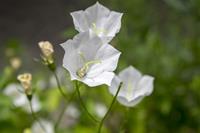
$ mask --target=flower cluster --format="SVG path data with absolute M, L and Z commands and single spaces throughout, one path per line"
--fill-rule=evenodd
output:
M 108 9 L 97 2 L 96 4 L 88 8 L 84 11 L 76 11 L 71 13 L 74 23 L 76 29 L 80 33 L 71 40 L 69 40 L 60 45 L 65 49 L 65 55 L 63 61 L 63 65 L 70 73 L 72 80 L 78 80 L 83 82 L 89 86 L 94 87 L 92 86 L 97 86 L 103 84 L 110 86 L 114 75 L 113 71 L 116 69 L 119 57 L 121 53 L 115 48 L 108 44 L 115 35 L 119 30 L 121 26 L 121 21 L 122 13 L 112 12 Z
M 71 80 L 77 80 L 91 87 L 95 87 L 104 84 L 108 86 L 110 92 L 114 97 L 111 105 L 106 113 L 107 107 L 97 103 L 96 109 L 96 113 L 99 118 L 102 118 L 99 128 L 98 133 L 100 133 L 103 122 L 111 109 L 116 99 L 123 105 L 128 107 L 132 107 L 139 103 L 144 97 L 150 95 L 153 90 L 153 85 L 154 77 L 147 75 L 143 75 L 136 69 L 132 65 L 126 68 L 117 75 L 114 72 L 118 66 L 118 62 L 121 52 L 109 44 L 120 30 L 121 26 L 121 19 L 123 14 L 118 12 L 112 11 L 97 2 L 97 3 L 83 11 L 84 10 L 76 11 L 71 13 L 75 28 L 79 33 L 70 39 L 60 45 L 64 50 L 65 52 L 63 60 L 63 67 L 68 70 Z M 37 97 L 33 97 L 32 76 L 30 73 L 19 74 L 17 78 L 24 90 L 17 90 L 18 86 L 20 88 L 18 84 L 12 84 L 5 89 L 4 94 L 12 97 L 13 103 L 16 107 L 24 107 L 26 111 L 31 112 L 35 121 L 31 129 L 24 130 L 24 133 L 32 132 L 35 133 L 54 133 L 54 129 L 56 132 L 63 114 L 70 114 L 77 119 L 80 113 L 73 106 L 63 113 L 55 124 L 55 130 L 52 123 L 42 119 L 38 119 L 34 112 L 40 111 L 41 106 Z M 53 45 L 48 41 L 40 41 L 38 44 L 42 53 L 42 61 L 53 73 L 55 77 L 58 88 L 63 97 L 70 101 L 62 88 L 59 78 L 62 75 L 57 75 L 55 62 L 54 59 L 54 52 Z M 21 62 L 19 59 L 16 58 L 11 61 L 12 68 L 17 69 L 21 66 Z M 82 105 L 83 102 L 80 96 L 78 81 L 76 84 L 76 89 Z M 91 116 L 84 105 L 83 104 L 85 110 Z M 95 121 L 100 122 L 96 118 Z
M 119 76 L 115 76 L 114 72 L 117 66 L 118 62 L 121 52 L 116 49 L 108 43 L 115 37 L 115 36 L 119 31 L 121 27 L 121 19 L 123 14 L 118 12 L 112 11 L 97 2 L 97 3 L 83 11 L 83 10 L 72 12 L 71 15 L 72 16 L 75 28 L 79 33 L 74 38 L 67 41 L 61 44 L 61 45 L 65 51 L 65 54 L 63 60 L 63 67 L 67 69 L 69 72 L 72 80 L 77 80 L 82 82 L 92 87 L 104 84 L 108 85 L 110 90 L 111 94 L 115 95 L 121 81 L 123 83 L 117 99 L 120 103 L 126 106 L 133 106 L 137 104 L 145 96 L 150 95 L 153 89 L 153 77 L 149 76 L 142 76 L 137 70 L 132 67 L 128 67 L 119 74 Z

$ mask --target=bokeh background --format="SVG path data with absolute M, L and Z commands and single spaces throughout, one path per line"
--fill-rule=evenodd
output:
M 146 74 L 155 76 L 155 85 L 153 94 L 145 99 L 135 107 L 130 109 L 127 116 L 127 108 L 117 103 L 112 112 L 106 121 L 106 127 L 105 132 L 112 133 L 170 133 L 200 133 L 200 0 L 106 0 L 100 0 L 99 2 L 112 10 L 124 13 L 122 20 L 122 27 L 119 33 L 113 40 L 111 44 L 122 52 L 116 73 L 131 64 Z M 22 72 L 29 72 L 33 73 L 34 82 L 37 89 L 37 94 L 40 98 L 42 105 L 42 109 L 37 115 L 53 121 L 64 105 L 62 98 L 56 88 L 55 84 L 50 72 L 42 65 L 35 60 L 40 57 L 40 51 L 37 44 L 39 41 L 48 40 L 54 44 L 57 65 L 61 66 L 62 59 L 64 52 L 59 44 L 74 36 L 77 32 L 74 29 L 72 19 L 69 13 L 76 10 L 85 9 L 97 2 L 93 0 L 19 0 L 15 1 L 11 0 L 0 0 L 0 88 L 2 92 L 11 83 L 16 82 L 16 75 Z M 13 108 L 10 98 L 1 93 L 0 96 L 0 133 L 22 133 L 25 128 L 31 127 L 32 121 L 31 116 L 19 108 Z M 81 115 L 75 118 L 67 116 L 63 118 L 59 132 L 68 133 L 94 133 L 97 127 L 85 113 L 82 109 L 76 97 L 73 102 Z M 111 101 L 112 97 L 109 93 L 106 86 L 100 86 L 95 89 L 89 88 L 83 88 L 81 92 L 84 100 L 91 113 L 95 114 L 96 106 L 98 104 L 108 107 Z M 69 77 L 66 71 L 61 68 L 61 74 L 66 73 L 61 78 L 66 93 L 70 95 L 73 89 L 69 81 Z M 15 71 L 11 66 L 10 61 L 13 57 L 17 57 L 21 59 L 22 63 L 21 67 Z M 118 129 L 125 124 L 126 131 Z

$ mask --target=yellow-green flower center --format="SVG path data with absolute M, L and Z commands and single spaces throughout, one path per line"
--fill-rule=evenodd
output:
M 98 35 L 102 33 L 106 34 L 106 30 L 102 28 L 98 28 L 95 23 L 92 23 L 92 29 L 95 34 Z

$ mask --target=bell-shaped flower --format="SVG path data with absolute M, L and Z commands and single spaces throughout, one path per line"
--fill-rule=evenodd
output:
M 54 133 L 55 131 L 54 132 L 54 127 L 52 123 L 49 121 L 42 119 L 38 120 L 41 122 L 39 124 L 38 121 L 34 122 L 31 128 L 31 133 Z M 43 128 L 41 126 L 42 124 Z
M 29 102 L 26 95 L 24 94 L 24 90 L 22 88 L 19 84 L 11 84 L 9 85 L 5 88 L 3 93 L 11 98 L 13 102 L 14 106 L 18 107 L 22 107 L 26 112 L 31 113 L 31 111 L 30 107 Z M 37 97 L 35 96 L 33 96 L 32 103 L 33 108 L 34 112 L 36 112 L 40 110 L 41 108 L 41 106 L 39 101 Z
M 90 33 L 98 35 L 105 43 L 107 43 L 112 40 L 112 39 L 119 31 L 121 27 L 121 19 L 123 14 L 118 12 L 112 11 L 110 11 L 110 10 L 99 3 L 97 1 L 97 3 L 88 8 L 84 11 L 83 10 L 72 12 L 71 15 L 73 17 L 73 21 L 75 26 L 75 29 L 80 32 L 83 32 L 90 31 Z
M 129 67 L 121 71 L 118 76 L 115 76 L 109 89 L 112 95 L 115 95 L 119 86 L 120 82 L 122 82 L 123 83 L 121 88 L 118 94 L 117 99 L 120 103 L 126 106 L 130 107 L 134 106 L 140 102 L 144 97 L 149 95 L 152 93 L 153 89 L 153 84 L 154 78 L 150 76 L 146 75 L 142 75 L 138 70 L 137 71 L 134 67 L 130 66 Z
M 60 45 L 64 48 L 65 52 L 65 53 L 63 61 L 63 66 L 69 71 L 71 78 L 71 80 L 78 80 L 85 83 L 86 84 L 91 87 L 96 86 L 103 84 L 108 84 L 106 85 L 110 86 L 111 82 L 114 77 L 114 75 L 113 71 L 116 69 L 118 62 L 119 57 L 121 53 L 113 47 L 111 45 L 105 44 L 103 43 L 101 39 L 97 36 L 90 37 L 89 32 L 84 32 L 86 33 L 80 33 L 73 38 L 73 40 L 69 40 L 62 44 Z

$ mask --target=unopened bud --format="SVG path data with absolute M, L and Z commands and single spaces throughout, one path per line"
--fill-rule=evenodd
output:
M 53 55 L 54 51 L 53 46 L 49 41 L 42 41 L 38 43 L 39 46 L 41 50 L 45 60 L 49 63 L 51 63 L 49 64 L 53 63 Z
M 17 79 L 19 80 L 21 84 L 24 89 L 26 94 L 29 95 L 33 94 L 32 93 L 31 82 L 32 84 L 32 75 L 29 73 L 26 73 L 18 75 Z

